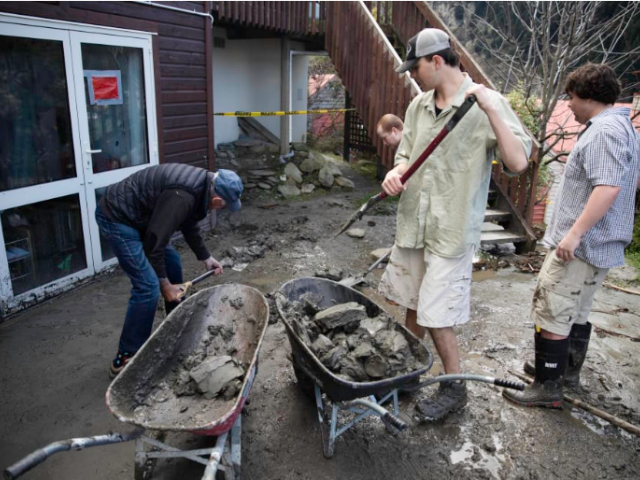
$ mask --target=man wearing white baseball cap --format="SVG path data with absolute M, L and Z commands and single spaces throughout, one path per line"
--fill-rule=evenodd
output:
M 498 93 L 473 82 L 469 75 L 461 71 L 458 56 L 451 47 L 448 35 L 441 30 L 426 28 L 408 41 L 406 61 L 396 69 L 399 74 L 410 71 L 413 78 L 420 81 L 424 92 L 415 97 L 406 111 L 403 136 L 395 157 L 395 166 L 385 177 L 382 186 L 387 195 L 402 194 L 398 206 L 396 241 L 379 289 L 384 296 L 407 309 L 406 326 L 421 339 L 429 331 L 447 375 L 461 373 L 457 338 L 453 328 L 468 322 L 470 314 L 470 290 L 473 256 L 479 245 L 490 180 L 492 159 L 499 158 L 507 171 L 519 174 L 527 169 L 531 142 L 505 98 Z M 424 420 L 437 420 L 467 404 L 467 391 L 464 382 L 441 382 L 438 392 L 431 398 L 421 400 L 416 407 L 419 416 Z M 477 102 L 414 175 L 403 185 L 399 179 L 452 117 L 470 94 L 476 95 Z

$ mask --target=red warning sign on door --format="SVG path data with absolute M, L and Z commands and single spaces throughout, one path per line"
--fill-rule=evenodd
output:
M 88 91 L 89 101 L 90 105 L 123 105 L 123 96 L 122 75 L 120 70 L 84 70 L 84 76 L 86 80 L 86 86 Z
M 117 100 L 119 97 L 118 78 L 116 76 L 110 77 L 106 77 L 93 76 L 91 78 L 95 100 L 99 101 L 104 100 Z

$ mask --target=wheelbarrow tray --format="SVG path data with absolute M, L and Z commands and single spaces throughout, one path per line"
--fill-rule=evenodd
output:
M 309 293 L 319 295 L 322 299 L 317 305 L 322 309 L 346 302 L 356 302 L 364 306 L 369 317 L 374 317 L 386 311 L 358 291 L 330 280 L 317 278 L 300 278 L 284 283 L 276 297 L 276 305 L 279 315 L 285 326 L 292 350 L 294 367 L 300 370 L 316 384 L 333 402 L 347 401 L 372 395 L 381 395 L 408 383 L 417 381 L 420 376 L 429 371 L 433 363 L 433 356 L 425 343 L 402 325 L 394 321 L 395 329 L 405 336 L 415 357 L 424 367 L 407 374 L 371 382 L 352 382 L 339 377 L 327 368 L 301 339 L 283 307 L 283 301 L 299 301 L 304 294 Z
M 185 431 L 205 435 L 218 436 L 228 431 L 237 419 L 247 398 L 257 371 L 258 355 L 268 324 L 269 308 L 265 297 L 257 289 L 237 284 L 227 284 L 205 289 L 185 300 L 169 315 L 111 384 L 106 393 L 106 403 L 112 414 L 121 421 L 147 429 L 173 431 Z M 219 397 L 209 400 L 200 395 L 188 396 L 170 395 L 163 403 L 153 402 L 145 415 L 136 414 L 135 409 L 147 403 L 156 386 L 171 378 L 180 367 L 180 361 L 194 353 L 208 334 L 209 326 L 223 324 L 228 325 L 231 319 L 234 326 L 234 336 L 229 341 L 236 349 L 234 356 L 245 367 L 246 371 L 241 388 L 235 398 L 228 400 Z M 238 309 L 231 305 L 229 299 L 241 298 L 244 305 Z

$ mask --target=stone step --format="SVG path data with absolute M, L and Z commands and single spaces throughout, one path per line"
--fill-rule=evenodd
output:
M 507 231 L 483 231 L 481 234 L 481 245 L 492 244 L 515 243 L 523 242 L 527 240 L 526 236 Z
M 486 208 L 484 220 L 485 222 L 498 221 L 505 221 L 510 220 L 511 214 L 507 211 L 503 211 L 501 210 Z

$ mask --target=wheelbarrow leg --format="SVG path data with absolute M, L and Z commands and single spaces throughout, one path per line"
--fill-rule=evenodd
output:
M 230 466 L 233 470 L 235 474 L 234 479 L 239 480 L 241 479 L 241 415 L 239 415 L 231 431 L 230 446 L 230 456 L 231 464 Z
M 141 439 L 137 439 L 135 443 L 135 455 L 134 476 L 134 480 L 145 480 L 145 476 L 146 464 L 147 460 L 145 442 Z
M 217 472 L 221 462 L 223 455 L 229 432 L 225 432 L 217 438 L 216 444 L 214 449 L 212 449 L 202 480 L 215 480 Z
M 135 446 L 136 453 L 135 454 L 134 477 L 135 480 L 147 480 L 151 478 L 158 459 L 159 458 L 151 458 L 148 454 L 146 444 L 145 437 L 136 439 Z M 157 431 L 148 433 L 147 437 L 163 443 L 167 435 L 167 431 Z M 150 451 L 158 451 L 157 447 L 151 447 Z
M 325 420 L 324 404 L 323 406 L 322 393 L 318 385 L 314 385 L 315 391 L 315 395 L 318 417 L 320 425 L 323 448 L 323 453 L 326 458 L 332 458 L 334 454 L 334 446 L 336 435 L 337 409 L 336 405 L 332 405 L 332 418 L 329 426 Z

